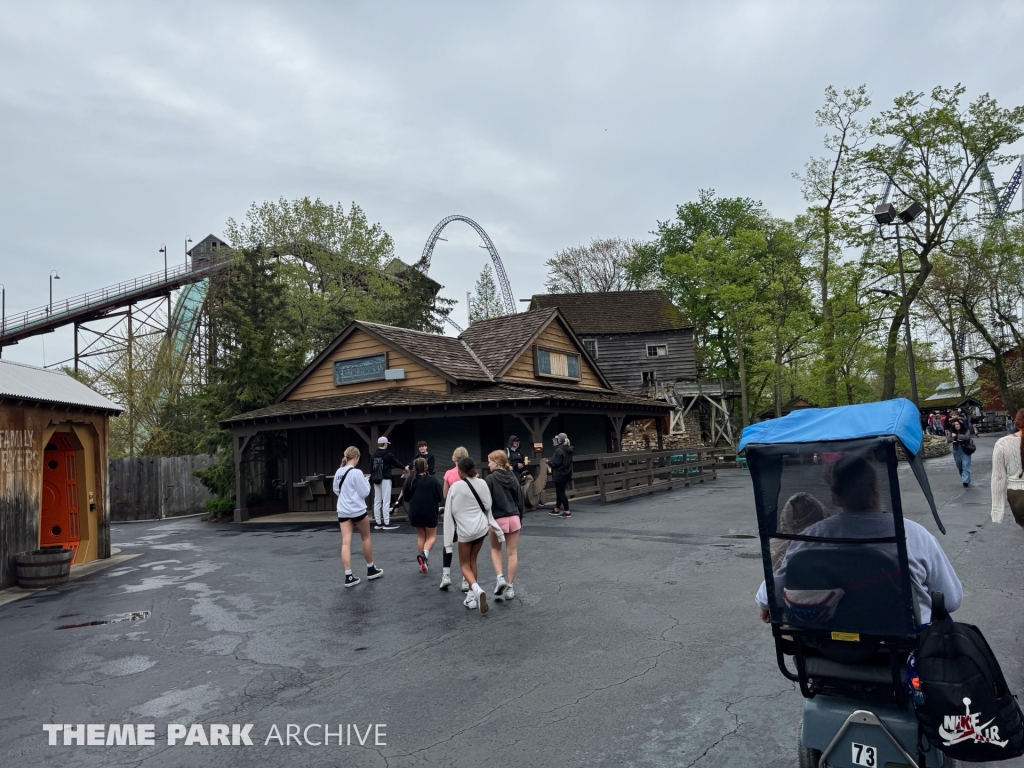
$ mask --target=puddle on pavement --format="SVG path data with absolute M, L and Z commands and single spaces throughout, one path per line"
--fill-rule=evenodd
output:
M 60 630 L 118 623 L 140 621 L 148 619 L 151 615 L 151 611 L 138 611 L 130 613 L 115 615 L 103 620 L 97 620 L 75 624 L 69 624 L 58 626 L 57 629 Z
M 756 539 L 758 536 L 747 534 L 729 534 L 727 535 L 721 535 L 720 538 L 733 539 Z
M 748 559 L 760 559 L 761 555 L 758 553 L 737 553 L 737 557 Z

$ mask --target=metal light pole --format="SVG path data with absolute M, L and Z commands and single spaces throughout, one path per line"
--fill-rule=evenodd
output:
M 162 244 L 161 249 L 160 247 L 159 252 L 162 252 L 164 257 L 164 263 L 165 281 L 168 277 L 167 249 L 166 244 Z
M 189 264 L 189 249 L 188 244 L 192 242 L 191 237 L 186 237 L 185 242 L 185 264 L 187 268 Z
M 916 366 L 911 334 L 909 311 L 905 281 L 905 276 L 900 233 L 900 222 L 895 223 L 901 290 L 901 299 L 908 360 L 911 392 L 911 400 L 915 405 L 919 405 L 916 371 Z
M 925 209 L 919 202 L 911 202 L 909 206 L 901 212 L 897 213 L 894 204 L 887 203 L 876 206 L 874 216 L 879 225 L 894 225 L 896 229 L 896 240 L 901 292 L 901 308 L 905 332 L 911 392 L 911 399 L 915 406 L 919 406 L 916 372 L 916 366 L 913 348 L 903 260 L 900 228 L 900 224 L 908 224 L 918 217 Z M 884 239 L 892 239 L 886 237 L 879 235 Z
M 5 286 L 0 283 L 0 335 L 4 335 L 6 330 L 5 317 Z
M 60 279 L 60 277 L 56 270 L 51 270 L 49 278 L 49 302 L 47 312 L 48 314 L 52 314 L 53 290 L 53 279 Z

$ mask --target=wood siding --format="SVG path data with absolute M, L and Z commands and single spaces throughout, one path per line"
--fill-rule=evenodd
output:
M 205 468 L 215 463 L 215 457 L 207 455 L 173 457 L 142 457 L 114 459 L 109 462 L 109 476 L 111 520 L 118 521 L 151 520 L 207 512 L 205 501 L 214 497 L 193 474 L 193 470 Z
M 402 353 L 374 338 L 360 329 L 356 329 L 331 356 L 310 372 L 302 382 L 288 395 L 287 400 L 302 400 L 341 394 L 373 391 L 389 388 L 410 388 L 443 392 L 447 391 L 447 381 Z M 405 372 L 405 379 L 397 381 L 379 380 L 334 386 L 334 361 L 371 355 L 387 353 L 388 368 L 402 368 Z
M 81 447 L 76 452 L 80 497 L 86 499 L 85 506 L 80 505 L 82 538 L 79 548 L 79 557 L 105 558 L 110 556 L 109 516 L 106 494 L 106 464 L 108 437 L 108 417 L 104 415 L 84 414 L 63 406 L 58 409 L 0 401 L 0 589 L 16 583 L 13 555 L 38 548 L 42 503 L 43 459 L 46 443 L 56 429 L 68 432 Z M 93 493 L 95 509 L 89 509 L 88 493 Z
M 520 356 L 504 375 L 504 378 L 534 381 L 546 381 L 562 383 L 573 383 L 572 379 L 562 379 L 535 375 L 535 362 L 533 345 L 557 351 L 576 352 L 580 351 L 562 326 L 560 321 L 556 319 L 549 324 L 539 335 L 534 344 Z M 583 387 L 605 389 L 600 380 L 581 354 L 580 359 L 580 379 L 578 383 Z
M 694 381 L 697 377 L 693 338 L 691 329 L 646 334 L 633 334 L 617 336 L 585 336 L 581 340 L 596 339 L 598 348 L 597 363 L 601 370 L 609 381 L 633 393 L 642 394 L 644 390 L 642 371 L 656 371 L 658 380 L 663 382 Z M 647 357 L 647 344 L 666 344 L 668 353 L 666 357 Z

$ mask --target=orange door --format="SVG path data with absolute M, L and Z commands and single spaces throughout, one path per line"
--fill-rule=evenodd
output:
M 76 551 L 80 542 L 80 533 L 76 457 L 75 450 L 66 436 L 61 433 L 54 433 L 44 452 L 43 491 L 40 533 L 40 546 L 62 546 Z

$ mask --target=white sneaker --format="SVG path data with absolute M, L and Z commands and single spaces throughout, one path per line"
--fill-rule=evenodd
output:
M 470 586 L 468 582 L 467 582 L 465 578 L 463 578 L 461 586 L 461 591 L 464 592 L 469 592 L 470 588 Z
M 481 589 L 477 596 L 478 603 L 480 612 L 482 615 L 487 613 L 489 609 L 487 603 L 486 592 Z
M 471 593 L 467 595 L 463 605 L 468 609 L 478 609 L 478 602 L 476 596 Z
M 507 588 L 507 583 L 502 574 L 497 577 L 494 593 L 495 597 L 501 597 Z
M 506 601 L 514 599 L 515 595 L 514 589 L 512 584 L 508 584 L 503 594 L 503 596 Z
M 449 575 L 443 575 L 440 585 L 439 589 L 447 592 L 451 584 L 451 579 Z
M 382 530 L 382 526 L 380 522 L 376 522 L 374 526 L 374 530 Z

